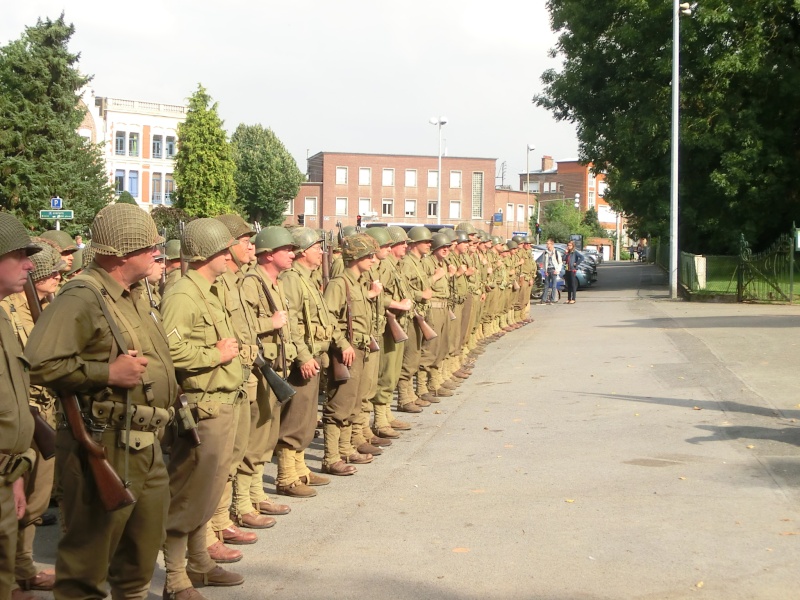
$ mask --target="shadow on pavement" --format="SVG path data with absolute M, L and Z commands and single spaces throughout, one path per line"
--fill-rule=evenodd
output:
M 610 325 L 596 325 L 600 327 L 618 328 L 627 326 L 632 327 L 674 329 L 738 328 L 777 328 L 800 327 L 800 316 L 782 315 L 762 315 L 760 316 L 734 316 L 700 317 L 659 318 L 630 320 Z
M 738 439 L 759 440 L 770 440 L 793 445 L 800 446 L 800 428 L 796 427 L 774 428 L 747 426 L 725 426 L 697 425 L 697 429 L 708 431 L 710 435 L 687 438 L 687 442 L 693 444 L 700 444 L 707 442 L 725 441 Z

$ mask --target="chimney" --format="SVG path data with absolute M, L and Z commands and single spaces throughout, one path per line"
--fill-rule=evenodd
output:
M 542 171 L 548 171 L 553 169 L 554 162 L 552 156 L 544 155 L 542 157 Z

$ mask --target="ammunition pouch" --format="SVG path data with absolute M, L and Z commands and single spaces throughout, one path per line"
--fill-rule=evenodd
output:
M 173 415 L 171 410 L 144 405 L 131 405 L 131 414 L 130 425 L 131 431 L 142 432 L 155 432 L 169 423 Z M 91 418 L 93 423 L 112 430 L 125 430 L 127 424 L 125 403 L 110 400 L 94 401 L 91 405 Z

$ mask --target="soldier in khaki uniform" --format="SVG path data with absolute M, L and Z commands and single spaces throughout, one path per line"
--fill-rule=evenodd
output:
M 15 558 L 17 546 L 18 519 L 23 518 L 26 509 L 25 486 L 22 476 L 32 465 L 35 460 L 35 452 L 31 447 L 34 425 L 28 404 L 29 382 L 26 361 L 11 324 L 5 312 L 0 311 L 0 346 L 2 350 L 2 367 L 4 374 L 0 379 L 0 599 L 33 600 L 32 596 L 20 592 L 15 585 Z M 40 251 L 40 247 L 31 241 L 21 223 L 8 213 L 2 212 L 0 216 L 0 299 L 22 291 L 28 272 L 33 270 L 34 266 L 29 256 Z
M 283 370 L 285 356 L 287 368 L 297 356 L 288 319 L 288 306 L 278 275 L 292 266 L 294 255 L 294 241 L 289 231 L 281 227 L 265 227 L 253 238 L 257 264 L 249 270 L 242 283 L 241 294 L 252 309 L 256 317 L 257 335 L 264 358 L 272 363 L 273 369 L 283 377 L 288 376 Z M 239 462 L 234 487 L 234 512 L 244 515 L 251 507 L 265 515 L 284 515 L 290 512 L 290 506 L 272 502 L 264 490 L 263 479 L 265 464 L 271 461 L 279 438 L 281 409 L 276 397 L 261 372 L 257 372 L 256 402 L 251 404 L 251 422 L 248 446 L 243 459 Z
M 424 343 L 422 347 L 419 369 L 417 373 L 417 394 L 425 403 L 438 402 L 438 397 L 452 396 L 453 392 L 443 386 L 441 367 L 448 350 L 448 303 L 450 294 L 449 285 L 449 266 L 446 261 L 449 254 L 450 242 L 446 234 L 438 232 L 431 237 L 431 252 L 422 261 L 422 267 L 426 270 L 433 294 L 429 302 L 430 308 L 425 318 L 437 334 L 437 337 Z
M 32 470 L 24 476 L 27 507 L 25 514 L 19 522 L 15 578 L 21 588 L 27 590 L 52 590 L 55 580 L 55 573 L 43 571 L 38 572 L 33 561 L 33 542 L 36 528 L 35 524 L 45 512 L 49 505 L 53 484 L 55 459 L 51 456 L 46 460 L 34 441 L 33 447 L 36 452 L 36 459 Z M 39 243 L 43 250 L 31 256 L 36 269 L 30 274 L 40 304 L 44 304 L 57 291 L 61 277 L 60 272 L 64 264 L 57 250 L 40 238 L 33 238 L 34 242 Z M 8 296 L 1 301 L 0 305 L 8 315 L 15 330 L 20 346 L 24 349 L 34 325 L 26 294 L 20 293 Z M 31 386 L 29 404 L 55 429 L 55 395 L 41 386 Z
M 336 383 L 333 377 L 329 377 L 328 399 L 323 407 L 323 426 L 325 451 L 323 461 L 323 472 L 335 475 L 351 475 L 357 471 L 352 465 L 372 462 L 374 455 L 359 453 L 352 443 L 353 423 L 362 411 L 362 400 L 367 398 L 372 383 L 365 371 L 369 372 L 370 349 L 370 338 L 374 333 L 374 315 L 369 295 L 376 296 L 382 292 L 381 282 L 372 282 L 369 293 L 360 282 L 360 277 L 371 269 L 378 247 L 373 238 L 365 234 L 357 234 L 342 240 L 342 256 L 345 263 L 345 271 L 330 281 L 324 295 L 325 302 L 347 339 L 342 341 L 342 348 L 353 347 L 353 361 L 348 365 L 346 356 L 342 356 L 342 362 L 350 368 L 351 379 Z
M 312 472 L 305 463 L 304 454 L 312 440 L 317 422 L 317 409 L 321 372 L 329 366 L 328 350 L 332 344 L 352 360 L 353 348 L 342 349 L 343 334 L 330 314 L 320 289 L 316 287 L 313 275 L 319 271 L 323 258 L 320 238 L 314 230 L 302 226 L 291 230 L 296 249 L 292 268 L 283 272 L 280 279 L 288 302 L 291 336 L 298 353 L 288 379 L 297 394 L 282 408 L 279 438 L 276 450 L 278 465 L 276 487 L 279 494 L 295 497 L 314 497 L 316 493 L 312 486 L 328 485 L 330 479 Z
M 162 297 L 168 288 L 176 282 L 182 276 L 181 269 L 181 249 L 180 240 L 172 239 L 167 241 L 164 247 L 165 261 L 165 268 L 166 278 L 161 293 Z
M 256 342 L 257 326 L 256 317 L 250 306 L 241 295 L 240 288 L 244 279 L 243 267 L 251 261 L 254 255 L 254 247 L 250 239 L 255 233 L 240 215 L 228 214 L 216 217 L 238 242 L 230 248 L 231 260 L 226 271 L 218 279 L 216 285 L 223 288 L 226 306 L 240 350 L 239 357 L 242 364 L 247 397 L 245 403 L 235 405 L 234 420 L 235 433 L 234 448 L 227 482 L 218 506 L 209 524 L 207 539 L 209 554 L 216 562 L 232 562 L 241 558 L 241 552 L 225 547 L 223 543 L 248 544 L 258 541 L 255 533 L 243 531 L 236 526 L 231 519 L 233 484 L 239 463 L 243 458 L 249 442 L 251 405 L 256 401 L 257 382 L 253 367 L 258 351 Z M 251 505 L 246 513 L 236 513 L 237 521 L 246 527 L 262 529 L 274 526 L 276 519 L 259 513 Z
M 165 253 L 160 249 L 155 259 L 153 267 L 145 279 L 145 283 L 148 295 L 148 299 L 152 307 L 157 310 L 160 306 L 162 296 L 161 291 L 161 283 L 162 275 L 165 270 Z
M 239 355 L 239 348 L 227 310 L 224 286 L 218 284 L 218 278 L 227 270 L 230 257 L 229 248 L 236 243 L 225 225 L 214 219 L 200 218 L 187 224 L 182 242 L 182 251 L 189 263 L 187 274 L 168 289 L 163 299 L 164 326 L 177 375 L 197 424 L 201 445 L 195 448 L 188 437 L 176 436 L 170 453 L 169 482 L 171 495 L 164 548 L 166 575 L 164 597 L 183 600 L 204 598 L 193 588 L 203 585 L 231 586 L 243 583 L 243 577 L 220 567 L 210 558 L 207 548 L 206 527 L 220 500 L 228 477 L 232 460 L 235 434 L 234 418 L 236 407 L 243 397 L 243 370 Z
M 67 273 L 72 268 L 78 247 L 74 240 L 65 231 L 59 230 L 49 230 L 42 233 L 41 237 L 54 243 L 59 247 L 62 259 L 65 264 L 62 270 Z
M 153 317 L 141 281 L 151 269 L 161 239 L 151 217 L 139 207 L 117 203 L 100 210 L 92 224 L 94 260 L 82 274 L 66 284 L 35 325 L 25 351 L 31 361 L 31 380 L 65 394 L 76 393 L 87 425 L 91 426 L 96 441 L 104 445 L 110 464 L 128 486 L 137 503 L 111 512 L 104 509 L 86 458 L 86 450 L 75 438 L 83 433 L 71 431 L 60 414 L 56 446 L 55 468 L 65 531 L 59 543 L 56 565 L 55 598 L 105 598 L 107 580 L 115 598 L 146 598 L 161 542 L 169 499 L 168 477 L 157 436 L 170 417 L 167 409 L 176 397 L 177 385 L 164 329 Z

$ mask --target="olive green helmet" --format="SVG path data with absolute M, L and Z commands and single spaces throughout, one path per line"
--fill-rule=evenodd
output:
M 508 250 L 513 250 L 517 248 L 518 247 L 518 243 L 512 239 L 506 243 Z
M 231 235 L 227 227 L 219 221 L 213 218 L 199 218 L 187 223 L 184 232 L 181 248 L 182 253 L 186 256 L 188 262 L 206 261 L 215 255 L 238 243 Z
M 263 228 L 255 237 L 254 242 L 256 250 L 256 255 L 266 252 L 272 252 L 279 248 L 286 246 L 296 247 L 296 244 L 291 232 L 287 228 L 276 226 L 271 226 Z
M 457 234 L 454 229 L 448 228 L 441 228 L 438 233 L 443 233 L 451 243 L 457 239 Z
M 524 236 L 522 235 L 517 234 L 517 235 L 512 236 L 511 240 L 516 243 L 518 244 L 520 243 L 524 243 Z
M 347 225 L 349 226 L 344 226 L 342 229 L 342 236 L 345 237 L 349 237 L 357 234 L 358 232 L 356 227 L 351 225 Z
M 167 260 L 176 260 L 180 259 L 181 255 L 181 245 L 179 239 L 171 239 L 166 242 L 164 252 Z
M 0 212 L 0 256 L 18 250 L 25 249 L 29 256 L 41 251 L 41 247 L 32 241 L 22 223 L 10 214 L 4 212 Z
M 366 229 L 366 234 L 373 238 L 380 247 L 394 244 L 391 236 L 386 227 L 371 227 Z
M 70 235 L 64 231 L 58 230 L 50 230 L 42 233 L 41 237 L 52 241 L 56 243 L 60 249 L 60 253 L 69 252 L 74 252 L 78 249 L 76 244 Z
M 492 236 L 491 239 L 493 245 L 497 245 L 502 244 L 504 243 L 502 238 L 499 236 Z
M 412 227 L 408 233 L 409 242 L 414 242 L 431 241 L 432 235 L 431 231 L 427 227 L 421 226 Z
M 107 206 L 100 210 L 93 221 L 91 229 L 93 234 L 91 246 L 96 254 L 103 255 L 124 256 L 133 252 L 159 244 L 164 243 L 164 238 L 159 235 L 155 223 L 150 215 L 142 209 L 135 205 L 119 203 Z
M 321 242 L 321 238 L 318 231 L 307 227 L 296 227 L 291 231 L 291 235 L 294 244 L 300 252 L 303 252 L 315 244 Z
M 441 232 L 437 232 L 431 236 L 431 251 L 434 251 L 442 247 L 450 246 L 451 241 L 447 235 Z
M 215 217 L 215 219 L 223 223 L 228 229 L 233 238 L 237 239 L 245 235 L 254 235 L 255 233 L 251 225 L 244 220 L 239 214 L 225 214 Z
M 455 235 L 457 235 L 456 242 L 459 243 L 465 243 L 463 242 L 469 243 L 470 241 L 468 233 L 464 231 L 460 231 Z
M 408 236 L 404 229 L 399 226 L 393 225 L 386 228 L 392 239 L 394 245 L 400 244 L 408 241 Z
M 342 243 L 342 257 L 345 262 L 357 260 L 376 253 L 379 249 L 376 241 L 371 236 L 364 234 L 355 234 L 344 239 Z
M 37 282 L 52 275 L 60 271 L 65 267 L 65 263 L 62 259 L 60 253 L 57 249 L 40 238 L 32 238 L 31 241 L 38 244 L 41 250 L 32 255 L 31 259 L 34 265 L 34 269 L 31 273 L 32 281 Z
M 473 234 L 477 234 L 477 230 L 473 224 L 469 222 L 461 222 L 456 225 L 455 230 L 459 232 L 464 232 L 468 235 Z

